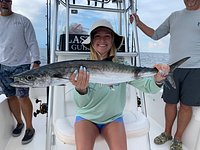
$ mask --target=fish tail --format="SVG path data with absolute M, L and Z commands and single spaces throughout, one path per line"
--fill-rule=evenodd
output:
M 170 66 L 170 71 L 166 79 L 171 85 L 174 89 L 176 89 L 176 85 L 173 77 L 173 73 L 176 68 L 177 68 L 191 57 L 186 57 L 184 58 L 183 58 L 176 62 L 168 66 Z M 169 87 L 166 83 L 165 86 L 169 88 Z
M 170 73 L 173 73 L 173 71 L 186 61 L 191 57 L 186 57 L 184 58 L 183 58 L 176 62 L 168 66 L 170 66 Z

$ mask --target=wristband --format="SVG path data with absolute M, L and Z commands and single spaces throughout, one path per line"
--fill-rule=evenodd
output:
M 163 82 L 161 81 L 155 81 L 156 85 L 159 87 L 161 87 L 163 84 Z
M 37 61 L 32 62 L 35 64 L 36 64 L 40 65 L 41 63 L 39 60 Z
M 87 87 L 85 92 L 83 92 L 79 91 L 75 88 L 77 92 L 81 95 L 84 95 L 88 93 L 88 89 Z

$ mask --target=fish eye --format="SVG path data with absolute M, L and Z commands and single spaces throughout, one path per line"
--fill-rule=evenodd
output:
M 25 77 L 25 79 L 31 81 L 29 80 L 34 80 L 34 77 L 30 75 L 29 75 Z

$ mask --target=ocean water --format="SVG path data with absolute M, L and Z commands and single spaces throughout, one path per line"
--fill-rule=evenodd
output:
M 40 48 L 40 57 L 41 65 L 43 65 L 47 64 L 47 53 L 46 48 Z
M 168 64 L 169 54 L 167 53 L 155 53 L 145 52 L 141 52 L 140 54 L 141 66 L 151 67 L 156 64 L 159 63 L 163 63 Z
M 168 53 L 153 53 L 145 52 L 141 52 L 140 55 L 141 62 L 141 66 L 151 67 L 157 63 L 166 63 L 167 65 L 168 61 L 168 57 L 169 59 Z M 45 65 L 47 62 L 47 57 L 46 50 L 44 49 L 40 49 L 41 59 L 42 65 Z

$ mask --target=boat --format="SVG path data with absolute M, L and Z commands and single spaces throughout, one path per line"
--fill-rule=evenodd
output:
M 47 46 L 48 54 L 48 63 L 51 63 L 59 61 L 75 59 L 87 59 L 89 56 L 89 52 L 81 46 L 81 39 L 88 36 L 79 22 L 70 26 L 70 18 L 72 19 L 71 15 L 78 15 L 87 11 L 101 14 L 101 12 L 115 14 L 117 18 L 119 33 L 125 37 L 125 41 L 122 47 L 117 53 L 118 58 L 126 61 L 132 65 L 136 65 L 140 66 L 140 59 L 139 42 L 137 32 L 137 28 L 135 24 L 130 24 L 128 19 L 129 14 L 137 11 L 137 0 L 89 0 L 85 1 L 71 0 L 51 0 L 46 4 L 49 5 L 48 18 L 49 25 L 47 34 L 49 43 Z M 12 137 L 11 132 L 15 125 L 15 121 L 11 114 L 4 94 L 0 94 L 0 118 L 1 122 L 0 133 L 0 140 L 1 150 L 75 150 L 74 130 L 73 126 L 74 122 L 76 106 L 74 103 L 72 94 L 74 88 L 69 82 L 64 86 L 57 86 L 46 88 L 30 88 L 30 97 L 33 103 L 34 109 L 33 125 L 36 130 L 35 136 L 32 142 L 26 145 L 21 145 L 21 141 L 23 134 L 18 137 Z M 162 145 L 155 145 L 153 142 L 153 138 L 164 130 L 164 103 L 161 97 L 162 93 L 162 88 L 157 94 L 147 94 L 142 92 L 131 86 L 127 85 L 127 101 L 124 113 L 124 118 L 128 144 L 128 150 L 168 150 L 170 145 L 170 141 Z M 183 150 L 200 150 L 200 111 L 199 107 L 193 107 L 193 116 L 183 136 Z M 60 9 L 64 10 L 66 16 L 62 34 L 58 34 L 57 30 L 59 17 L 58 13 Z M 96 141 L 94 150 L 108 150 L 108 147 L 103 138 L 99 136 Z M 59 42 L 59 48 L 57 46 Z

